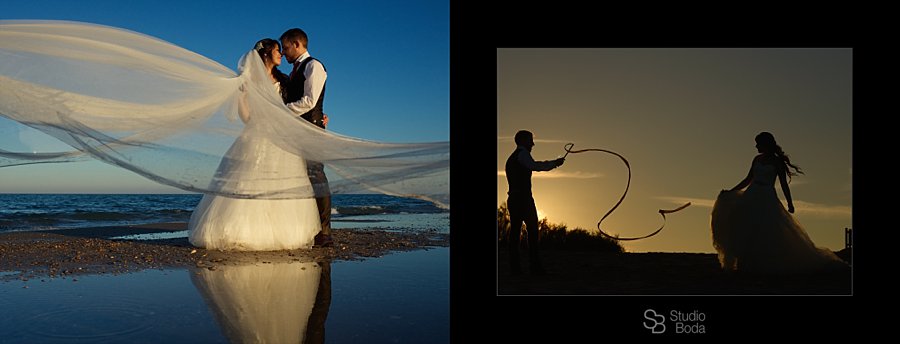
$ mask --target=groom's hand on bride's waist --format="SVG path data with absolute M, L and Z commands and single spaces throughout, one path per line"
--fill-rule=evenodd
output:
M 327 114 L 324 114 L 323 112 L 323 118 L 322 122 L 324 127 L 327 127 L 329 120 Z

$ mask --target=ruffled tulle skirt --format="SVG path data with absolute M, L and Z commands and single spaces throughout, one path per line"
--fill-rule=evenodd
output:
M 206 193 L 193 212 L 189 224 L 189 240 L 192 245 L 209 249 L 253 251 L 283 250 L 311 247 L 315 236 L 321 229 L 318 207 L 314 198 L 300 198 L 274 199 L 265 197 L 257 198 L 234 198 Z M 256 193 L 271 190 L 305 190 L 311 188 L 305 160 L 280 148 L 265 138 L 248 132 L 239 137 L 229 150 L 219 167 L 216 180 L 225 181 L 215 187 L 224 190 L 251 190 Z
M 715 202 L 711 216 L 711 224 L 713 244 L 717 251 L 719 260 L 723 269 L 770 273 L 812 272 L 824 269 L 837 268 L 844 268 L 848 266 L 830 250 L 816 247 L 802 227 L 784 207 L 777 197 L 774 187 L 752 185 L 745 191 L 722 191 Z
M 307 248 L 312 246 L 314 236 L 318 233 L 321 227 L 315 199 L 268 200 L 264 199 L 241 199 L 218 196 L 205 195 L 192 216 L 189 225 L 190 231 L 189 240 L 192 245 L 209 249 L 251 251 L 265 251 Z

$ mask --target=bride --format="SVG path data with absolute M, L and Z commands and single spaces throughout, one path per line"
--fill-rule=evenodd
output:
M 189 240 L 192 245 L 209 249 L 228 250 L 280 250 L 310 247 L 314 236 L 322 229 L 315 198 L 263 199 L 236 198 L 206 193 L 192 215 L 189 224 Z M 244 94 L 239 101 L 239 114 L 245 125 L 243 132 L 227 152 L 218 169 L 211 188 L 216 188 L 219 180 L 238 185 L 229 185 L 227 189 L 248 188 L 266 190 L 275 190 L 283 188 L 311 188 L 304 159 L 279 147 L 266 136 L 264 131 L 257 131 L 263 118 L 255 118 Z M 245 69 L 245 73 L 262 73 L 272 86 L 267 91 L 281 97 L 281 83 L 286 77 L 277 68 L 282 58 L 279 42 L 267 38 L 256 42 L 254 53 L 244 57 L 254 61 L 258 58 L 264 68 Z M 246 62 L 253 68 L 260 64 Z
M 214 316 L 222 331 L 231 342 L 238 343 L 324 343 L 325 327 L 331 299 L 330 262 L 276 262 L 269 264 L 242 263 L 223 265 L 214 270 L 201 267 L 191 269 L 190 278 Z
M 732 189 L 721 191 L 712 209 L 711 222 L 713 242 L 723 269 L 762 272 L 809 272 L 831 267 L 847 266 L 844 262 L 829 250 L 816 247 L 799 223 L 791 215 L 795 211 L 787 178 L 802 172 L 782 150 L 771 133 L 763 132 L 755 136 L 756 148 L 760 154 L 753 159 L 748 175 Z M 778 198 L 774 186 L 777 177 L 788 205 L 786 210 Z
M 115 27 L 66 21 L 0 20 L 0 118 L 3 122 L 32 127 L 74 148 L 68 151 L 52 152 L 22 151 L 14 136 L 0 141 L 0 167 L 26 164 L 78 162 L 91 158 L 124 169 L 161 184 L 204 195 L 190 220 L 190 242 L 200 247 L 228 250 L 275 250 L 308 247 L 321 226 L 314 199 L 327 189 L 311 185 L 305 165 L 313 161 L 328 167 L 330 194 L 374 193 L 423 199 L 449 210 L 449 142 L 399 143 L 380 142 L 344 136 L 297 119 L 282 101 L 276 68 L 281 60 L 278 42 L 264 39 L 238 61 L 238 73 L 204 56 L 153 37 Z

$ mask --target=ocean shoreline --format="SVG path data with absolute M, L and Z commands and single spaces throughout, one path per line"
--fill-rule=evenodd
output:
M 87 274 L 125 273 L 153 269 L 196 267 L 214 270 L 219 266 L 257 263 L 261 264 L 342 260 L 359 260 L 383 256 L 392 252 L 427 249 L 431 247 L 449 247 L 449 234 L 437 233 L 400 232 L 370 229 L 333 229 L 334 247 L 272 251 L 249 251 L 245 252 L 209 250 L 194 247 L 184 238 L 147 240 L 113 239 L 124 236 L 178 232 L 187 230 L 187 222 L 169 222 L 138 225 L 94 227 L 33 231 L 19 231 L 0 233 L 0 281 L 26 280 L 35 278 L 73 276 Z

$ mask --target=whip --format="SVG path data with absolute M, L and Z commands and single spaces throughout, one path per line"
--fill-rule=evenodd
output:
M 569 143 L 564 146 L 566 153 L 563 157 L 564 158 L 570 153 L 574 154 L 588 152 L 605 152 L 619 157 L 624 163 L 628 170 L 628 178 L 625 190 L 624 192 L 618 201 L 600 220 L 597 224 L 597 228 L 600 234 L 611 239 L 621 241 L 645 239 L 653 236 L 659 233 L 664 228 L 666 221 L 666 214 L 677 212 L 691 205 L 691 203 L 689 202 L 677 208 L 669 210 L 665 210 L 661 209 L 658 211 L 663 220 L 662 225 L 655 231 L 647 235 L 638 237 L 622 238 L 617 236 L 613 236 L 606 233 L 601 229 L 601 224 L 624 200 L 630 187 L 631 175 L 631 168 L 629 162 L 621 155 L 615 152 L 609 150 L 593 148 L 591 149 L 571 150 L 574 148 L 574 143 Z

